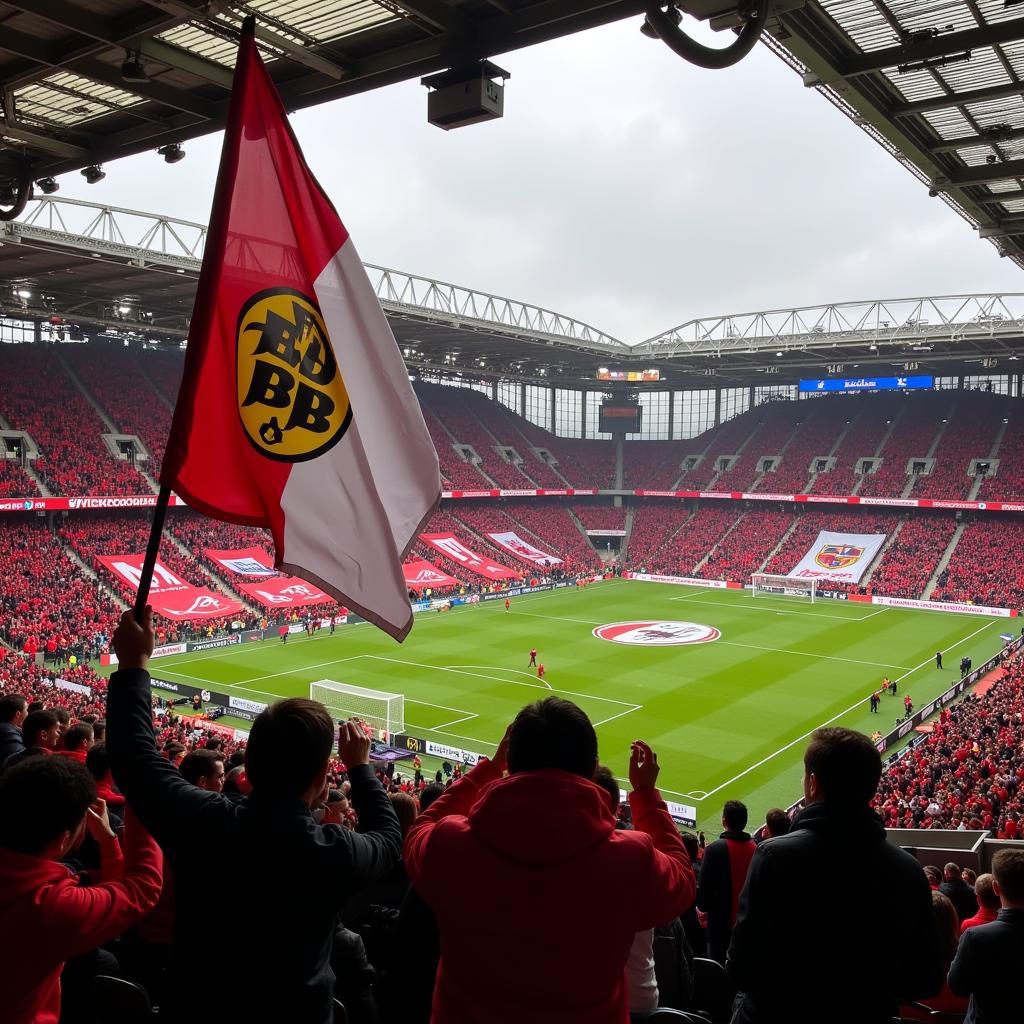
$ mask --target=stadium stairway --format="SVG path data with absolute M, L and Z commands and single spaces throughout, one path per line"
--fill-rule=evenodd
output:
M 598 549 L 594 547 L 592 540 L 588 534 L 584 525 L 571 507 L 567 505 L 566 512 L 579 531 L 589 547 L 593 550 L 602 563 L 605 561 L 604 556 Z
M 68 361 L 62 356 L 58 356 L 58 360 L 65 374 L 89 404 L 102 422 L 107 432 L 113 434 L 117 434 L 121 432 L 98 401 L 85 385 Z
M 721 544 L 743 521 L 745 517 L 745 513 L 741 512 L 736 517 L 732 524 L 721 534 L 705 554 L 694 566 L 690 574 L 692 576 L 699 577 L 703 568 Z
M 966 521 L 961 521 L 957 526 L 945 550 L 937 563 L 935 568 L 922 595 L 922 600 L 931 600 L 941 575 L 949 565 L 950 561 L 967 525 Z M 980 481 L 976 481 L 976 486 L 980 485 Z
M 789 526 L 784 532 L 777 543 L 772 549 L 764 560 L 758 567 L 756 571 L 761 572 L 766 571 L 766 567 L 781 549 L 791 535 L 797 528 L 801 521 L 801 516 L 794 516 Z
M 1004 421 L 1000 425 L 995 436 L 990 450 L 988 454 L 988 459 L 997 459 L 1001 446 L 1009 425 L 1009 417 L 1004 417 Z M 979 475 L 974 480 L 967 496 L 967 500 L 972 501 L 978 500 L 983 486 L 988 478 Z
M 904 416 L 905 407 L 901 407 L 896 415 L 892 417 L 891 422 L 872 454 L 875 458 L 884 458 L 884 453 L 886 446 L 893 435 L 901 424 Z M 862 474 L 859 478 L 855 486 L 852 490 L 851 494 L 859 494 L 865 482 L 869 478 L 869 474 Z
M 896 527 L 889 535 L 887 539 L 880 548 L 871 564 L 868 567 L 860 581 L 860 586 L 867 587 L 870 582 L 872 576 L 879 567 L 884 559 L 889 549 L 896 540 L 906 520 L 900 519 L 897 523 Z
M 124 610 L 128 608 L 128 604 L 117 591 L 100 578 L 93 568 L 83 560 L 71 545 L 59 534 L 59 533 L 55 536 L 67 557 L 78 567 L 82 575 L 92 580 L 97 588 L 101 592 L 117 605 L 120 609 Z
M 939 426 L 926 453 L 925 458 L 935 458 L 935 454 L 950 424 L 953 420 L 959 404 L 959 396 L 951 404 L 943 421 Z M 917 478 L 909 474 L 907 482 L 901 493 L 901 498 L 907 498 L 911 497 Z
M 150 387 L 160 402 L 173 412 L 176 403 L 165 395 L 151 375 L 147 370 L 142 359 L 136 360 L 136 366 L 140 375 Z

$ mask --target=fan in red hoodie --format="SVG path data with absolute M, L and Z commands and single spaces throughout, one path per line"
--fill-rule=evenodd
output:
M 629 767 L 634 831 L 618 831 L 605 794 L 592 781 L 597 765 L 597 738 L 587 716 L 572 703 L 552 696 L 521 710 L 491 762 L 480 763 L 417 818 L 406 837 L 404 857 L 413 887 L 436 912 L 442 949 L 433 998 L 432 1024 L 625 1024 L 629 1021 L 626 963 L 635 933 L 664 922 L 693 905 L 696 882 L 688 854 L 655 786 L 659 765 L 648 745 L 634 742 Z
M 65 960 L 96 949 L 138 922 L 155 905 L 161 886 L 161 854 L 156 844 L 129 813 L 125 834 L 127 850 L 124 858 L 109 824 L 104 803 L 95 800 L 95 786 L 87 769 L 70 757 L 36 757 L 5 771 L 0 778 L 0 932 L 10 940 L 0 961 L 0 991 L 3 995 L 4 1024 L 56 1024 L 60 1016 L 60 976 Z M 101 848 L 101 868 L 97 884 L 84 886 L 61 860 L 79 844 L 87 829 Z

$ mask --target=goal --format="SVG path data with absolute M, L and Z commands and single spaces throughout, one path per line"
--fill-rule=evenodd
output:
M 815 579 L 806 579 L 795 577 L 762 573 L 756 573 L 751 576 L 752 597 L 764 595 L 805 598 L 814 603 L 817 590 Z
M 309 698 L 324 704 L 336 721 L 356 717 L 370 724 L 376 733 L 385 730 L 388 738 L 404 731 L 404 695 L 384 692 L 326 679 L 310 683 Z

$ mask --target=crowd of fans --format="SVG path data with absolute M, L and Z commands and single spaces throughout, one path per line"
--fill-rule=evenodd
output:
M 87 349 L 69 346 L 63 355 L 78 377 L 100 404 L 120 433 L 139 437 L 149 454 L 149 460 L 142 465 L 153 478 L 158 477 L 171 422 L 171 407 L 166 399 L 159 396 L 141 370 L 136 360 L 113 348 L 91 346 Z
M 916 479 L 911 493 L 912 497 L 967 498 L 976 478 L 968 475 L 972 460 L 988 458 L 1010 404 L 1005 398 L 976 391 L 965 391 L 959 395 L 954 411 L 934 451 L 936 462 L 930 473 Z
M 664 563 L 666 547 L 674 544 L 679 531 L 693 514 L 693 510 L 680 502 L 649 499 L 635 509 L 628 544 L 626 562 L 635 572 L 645 568 L 652 573 L 660 571 L 657 567 Z
M 31 654 L 42 653 L 48 661 L 64 663 L 73 656 L 79 661 L 95 656 L 104 649 L 119 611 L 112 600 L 98 588 L 95 581 L 85 577 L 67 555 L 58 540 L 35 523 L 3 524 L 0 535 L 0 639 L 15 650 Z
M 32 479 L 15 460 L 0 458 L 0 497 L 26 497 L 40 494 L 38 488 Z
M 931 392 L 905 395 L 897 427 L 889 436 L 879 453 L 883 461 L 877 472 L 867 475 L 857 493 L 872 496 L 901 496 L 909 483 L 908 464 L 912 459 L 926 459 L 938 433 L 951 413 L 957 392 Z
M 757 572 L 792 522 L 792 513 L 760 509 L 743 513 L 736 525 L 712 549 L 705 563 L 697 574 L 705 578 L 748 583 L 752 573 Z
M 1002 675 L 983 696 L 972 695 L 943 711 L 930 732 L 883 774 L 876 805 L 888 827 L 990 830 L 997 838 L 1024 839 L 1024 662 L 1018 657 L 1004 667 Z
M 804 419 L 798 421 L 797 428 L 782 453 L 782 460 L 775 470 L 763 476 L 757 483 L 754 489 L 761 492 L 782 493 L 805 493 L 810 476 L 812 463 L 817 457 L 827 457 L 847 426 L 847 403 L 833 403 L 829 401 L 803 402 Z
M 979 518 L 967 524 L 958 542 L 949 565 L 940 576 L 933 598 L 937 600 L 972 603 L 989 606 L 1024 608 L 1024 570 L 1017 557 L 1021 542 L 1021 525 L 1014 519 Z
M 354 719 L 338 728 L 320 704 L 284 699 L 260 715 L 247 738 L 211 729 L 151 696 L 145 667 L 153 633 L 127 620 L 114 636 L 121 667 L 108 685 L 85 666 L 71 672 L 73 690 L 25 658 L 0 667 L 0 929 L 19 938 L 0 962 L 11 1021 L 93 1021 L 96 974 L 143 984 L 165 1020 L 211 1022 L 242 1017 L 329 1021 L 337 999 L 351 1024 L 557 1021 L 622 1024 L 668 1006 L 715 1024 L 822 1020 L 841 1024 L 924 1019 L 937 1009 L 983 1022 L 1015 1020 L 1016 978 L 1005 966 L 1024 941 L 1024 851 L 1006 848 L 980 877 L 950 861 L 941 872 L 886 841 L 882 825 L 989 829 L 1001 838 L 1019 837 L 1024 763 L 1024 670 L 1016 660 L 987 695 L 948 709 L 932 734 L 884 773 L 875 746 L 861 734 L 831 727 L 813 733 L 804 755 L 804 803 L 793 815 L 774 808 L 752 838 L 745 805 L 732 799 L 723 806 L 721 838 L 679 833 L 657 791 L 658 759 L 646 742 L 634 741 L 626 768 L 631 792 L 623 805 L 613 769 L 600 766 L 595 730 L 580 709 L 554 695 L 522 709 L 490 762 L 425 773 L 417 756 L 408 767 L 372 764 L 370 730 Z M 222 945 L 217 974 L 246 984 L 184 984 L 202 963 L 197 944 L 208 931 L 210 892 L 261 895 L 231 902 L 236 941 Z M 842 876 L 848 898 L 823 908 L 822 894 Z M 801 978 L 799 1003 L 778 978 Z M 527 813 L 530 827 L 509 827 Z
M 39 448 L 39 456 L 32 465 L 51 493 L 58 495 L 100 494 L 105 495 L 126 495 L 148 493 L 150 488 L 133 466 L 114 457 L 102 439 L 105 425 L 65 371 L 61 356 L 53 346 L 0 346 L 0 378 L 4 383 L 0 404 L 0 413 L 15 430 L 27 432 Z

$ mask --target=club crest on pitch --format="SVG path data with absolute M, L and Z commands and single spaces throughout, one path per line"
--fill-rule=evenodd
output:
M 816 563 L 827 569 L 840 569 L 848 567 L 856 563 L 864 553 L 865 547 L 846 544 L 825 544 L 814 558 Z
M 275 288 L 256 293 L 244 304 L 238 322 L 236 379 L 239 413 L 247 438 L 264 456 L 288 462 L 300 462 L 319 457 L 339 441 L 350 425 L 352 414 L 348 393 L 341 375 L 320 309 L 313 299 L 291 288 Z

